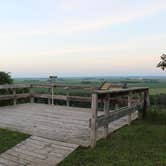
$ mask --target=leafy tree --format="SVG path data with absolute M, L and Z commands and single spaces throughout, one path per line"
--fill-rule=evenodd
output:
M 161 61 L 158 63 L 157 67 L 159 67 L 163 70 L 165 70 L 166 68 L 166 54 L 164 54 L 161 56 Z
M 10 84 L 14 81 L 13 80 L 10 75 L 9 73 L 4 72 L 0 71 L 0 82 L 1 86 L 3 84 Z

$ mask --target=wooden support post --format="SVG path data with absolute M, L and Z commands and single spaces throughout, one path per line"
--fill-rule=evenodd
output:
M 33 103 L 34 103 L 33 90 L 32 85 L 30 88 L 30 102 Z
M 110 103 L 110 95 L 108 94 L 106 94 L 104 100 L 104 113 L 106 119 L 109 115 Z M 104 138 L 108 138 L 107 137 L 109 133 L 109 123 L 107 123 L 104 127 Z
M 131 108 L 132 104 L 132 95 L 131 91 L 128 95 L 128 107 Z M 132 118 L 131 115 L 132 117 L 131 110 L 129 110 L 128 119 L 128 125 L 130 125 L 132 120 Z
M 92 114 L 90 128 L 91 126 L 90 141 L 91 148 L 94 148 L 96 145 L 96 137 L 97 133 L 96 122 L 97 115 L 98 105 L 98 95 L 94 93 L 92 95 L 92 99 L 91 108 Z
M 146 90 L 144 93 L 144 98 L 143 111 L 142 117 L 145 118 L 146 118 L 147 114 L 147 110 L 149 105 L 150 105 L 149 94 L 149 90 Z
M 50 105 L 51 104 L 51 100 L 48 96 L 48 104 Z M 48 88 L 48 94 L 52 93 L 51 92 L 51 88 Z
M 115 110 L 119 109 L 119 103 L 117 102 L 118 100 L 119 102 L 119 98 L 116 98 L 116 100 L 117 100 L 115 106 Z
M 13 100 L 13 104 L 16 105 L 17 104 L 16 93 L 16 89 L 11 90 L 13 91 L 14 99 Z
M 69 94 L 69 89 L 67 89 L 66 104 L 69 108 L 70 105 Z
M 52 98 L 51 96 L 52 101 L 53 102 L 51 102 L 53 106 L 54 104 L 54 87 L 52 84 L 51 93 Z

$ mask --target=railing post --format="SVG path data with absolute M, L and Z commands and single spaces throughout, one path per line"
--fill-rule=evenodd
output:
M 48 102 L 49 106 L 51 104 L 51 100 L 48 95 Z M 51 88 L 48 88 L 48 94 L 51 94 Z
M 33 103 L 34 103 L 33 88 L 31 84 L 30 91 L 30 102 Z
M 17 104 L 16 93 L 16 89 L 12 89 L 14 98 L 13 100 L 13 104 L 16 105 Z
M 66 104 L 69 108 L 70 105 L 69 94 L 69 88 L 67 88 L 67 93 L 66 100 Z
M 149 94 L 149 90 L 145 90 L 147 91 L 144 91 L 144 98 L 143 111 L 143 116 L 142 114 L 143 119 L 146 118 L 147 114 L 148 106 L 150 105 Z
M 54 86 L 52 84 L 51 92 L 52 98 L 51 96 L 52 101 L 52 105 L 54 105 Z
M 131 108 L 132 104 L 132 95 L 131 91 L 128 95 L 128 107 Z M 132 116 L 131 118 L 132 114 L 131 111 L 133 110 L 129 109 L 128 120 L 128 125 L 130 125 L 132 120 Z
M 91 108 L 92 114 L 90 128 L 91 126 L 90 139 L 90 144 L 91 148 L 94 148 L 96 145 L 96 137 L 97 133 L 96 122 L 97 116 L 98 102 L 98 95 L 95 93 L 93 93 L 92 96 Z
M 108 94 L 106 94 L 104 100 L 104 115 L 107 120 L 108 115 L 109 115 L 110 101 L 110 95 Z M 104 138 L 108 138 L 107 137 L 109 133 L 109 123 L 107 123 L 104 127 Z

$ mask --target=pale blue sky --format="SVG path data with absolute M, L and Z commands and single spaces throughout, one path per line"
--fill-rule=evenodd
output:
M 0 70 L 9 71 L 16 77 L 29 77 L 34 76 L 43 77 L 56 72 L 59 76 L 79 76 L 114 75 L 165 75 L 165 72 L 155 68 L 156 64 L 159 60 L 159 56 L 166 51 L 166 0 L 141 0 L 137 1 L 129 0 L 45 0 L 6 0 L 0 3 Z

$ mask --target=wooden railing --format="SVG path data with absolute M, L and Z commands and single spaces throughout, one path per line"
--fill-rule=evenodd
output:
M 90 127 L 91 131 L 90 136 L 90 143 L 92 148 L 96 146 L 97 132 L 98 128 L 103 127 L 104 127 L 104 135 L 105 139 L 108 136 L 109 132 L 109 124 L 114 121 L 121 118 L 121 117 L 128 116 L 128 124 L 132 123 L 131 122 L 131 116 L 133 112 L 139 111 L 139 115 L 141 113 L 144 119 L 145 115 L 146 117 L 146 113 L 149 103 L 149 89 L 147 88 L 129 88 L 131 89 L 111 90 L 104 90 L 106 91 L 98 90 L 94 91 L 92 95 L 92 102 L 91 106 L 92 112 L 92 116 L 90 120 Z M 112 97 L 117 98 L 122 96 L 127 99 L 127 103 L 125 107 L 120 107 L 117 103 L 115 106 L 114 110 L 110 110 L 110 100 Z M 98 115 L 99 110 L 99 100 L 103 100 L 103 111 L 102 115 Z
M 106 138 L 109 133 L 109 124 L 114 121 L 121 118 L 121 117 L 128 116 L 128 124 L 132 123 L 131 122 L 131 116 L 133 112 L 139 111 L 139 115 L 142 115 L 143 118 L 146 117 L 146 114 L 149 103 L 149 88 L 134 88 L 114 90 L 97 90 L 96 91 L 97 87 L 77 86 L 60 85 L 54 84 L 32 84 L 30 85 L 21 84 L 17 85 L 0 85 L 0 91 L 4 90 L 8 92 L 4 94 L 0 94 L 0 101 L 5 100 L 13 100 L 13 104 L 16 105 L 18 99 L 26 98 L 30 99 L 30 102 L 33 103 L 35 102 L 34 98 L 43 98 L 48 100 L 48 104 L 54 105 L 54 100 L 61 100 L 66 101 L 66 105 L 69 106 L 71 101 L 86 102 L 91 103 L 91 111 L 92 115 L 90 119 L 90 143 L 91 147 L 95 147 L 96 143 L 96 139 L 97 131 L 100 127 L 104 127 L 104 137 Z M 54 93 L 57 87 L 65 88 L 63 89 L 67 90 L 76 89 L 88 90 L 92 95 L 88 97 L 78 96 L 72 96 L 68 93 L 65 95 L 58 95 Z M 48 88 L 48 93 L 41 93 L 36 91 L 36 88 Z M 119 101 L 123 101 L 127 104 L 125 106 L 121 106 Z M 111 110 L 110 104 L 114 103 L 114 109 Z M 26 92 L 23 90 L 26 89 Z
M 91 101 L 91 96 L 85 96 L 87 97 L 81 96 L 76 96 L 70 95 L 69 91 L 71 90 L 75 90 L 80 89 L 84 91 L 84 90 L 89 92 L 89 95 L 94 89 L 98 89 L 95 87 L 83 86 L 79 86 L 73 85 L 75 86 L 70 85 L 54 84 L 28 84 L 30 85 L 22 84 L 16 84 L 14 85 L 0 85 L 0 90 L 4 90 L 8 91 L 8 93 L 2 94 L 0 92 L 0 101 L 5 100 L 13 100 L 13 104 L 16 105 L 17 103 L 17 99 L 26 98 L 30 98 L 30 102 L 33 103 L 35 102 L 35 99 L 37 99 L 41 98 L 47 100 L 48 100 L 48 104 L 50 104 L 54 105 L 54 101 L 57 100 L 61 100 L 65 101 L 67 106 L 70 106 L 70 102 L 72 101 L 85 103 L 84 102 L 90 103 Z M 61 95 L 55 94 L 56 90 L 56 88 L 60 88 L 66 91 L 66 95 Z M 28 92 L 26 93 L 21 92 L 21 93 L 16 91 L 20 90 L 24 90 L 22 89 L 27 89 Z M 40 92 L 42 91 L 41 89 L 46 89 L 48 90 L 44 93 Z M 40 89 L 39 91 L 35 90 L 37 89 Z

